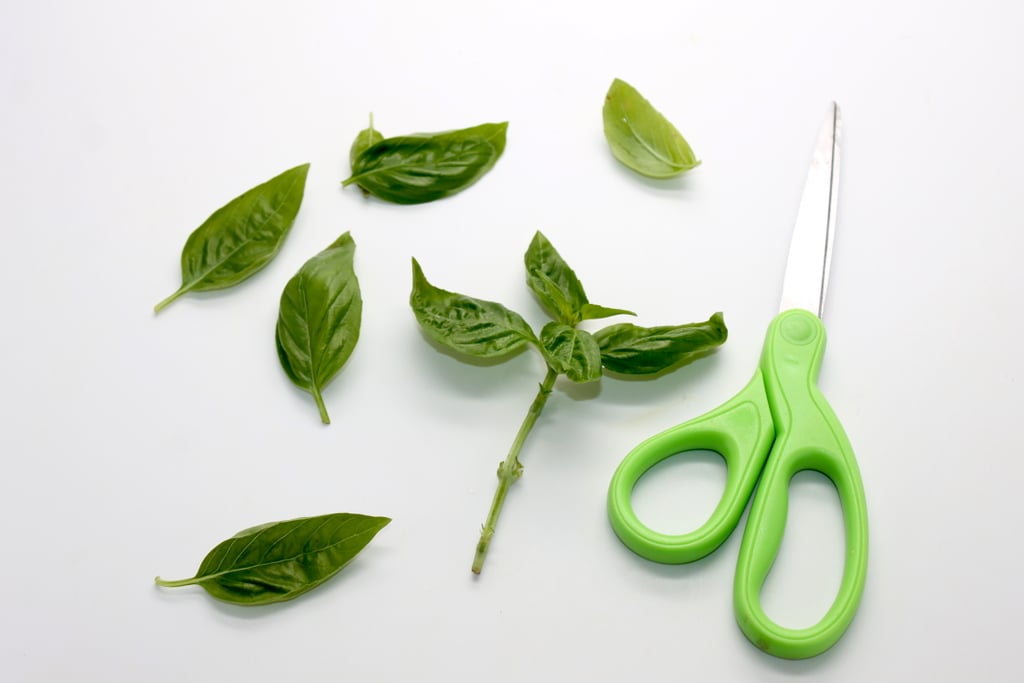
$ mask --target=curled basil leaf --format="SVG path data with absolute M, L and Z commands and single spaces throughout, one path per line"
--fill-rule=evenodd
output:
M 719 311 L 707 321 L 674 326 L 665 326 L 646 328 L 626 323 L 609 326 L 598 331 L 594 335 L 600 349 L 602 363 L 608 370 L 622 374 L 639 375 L 655 374 L 690 362 L 705 355 L 726 341 L 728 332 L 722 315 Z
M 374 128 L 372 113 L 370 115 L 368 128 L 361 131 L 351 145 L 349 155 L 350 165 L 354 170 L 358 156 L 371 147 L 384 139 L 382 134 Z
M 229 287 L 246 279 L 267 265 L 278 252 L 294 221 L 301 205 L 309 164 L 303 164 L 287 171 L 245 192 L 216 211 L 187 238 L 181 257 L 182 284 L 178 290 L 155 306 L 157 313 L 186 292 L 215 290 Z
M 424 133 L 383 139 L 360 152 L 352 163 L 352 175 L 342 183 L 344 187 L 354 183 L 376 197 L 399 204 L 415 204 L 433 201 L 456 194 L 472 184 L 490 170 L 505 150 L 507 122 L 484 124 L 469 128 L 438 133 Z M 359 137 L 353 145 L 359 144 Z
M 666 178 L 676 176 L 700 164 L 689 145 L 676 128 L 660 113 L 634 87 L 619 79 L 615 79 L 608 90 L 603 109 L 604 132 L 613 154 L 620 162 L 640 174 L 654 178 Z
M 318 407 L 322 421 L 327 425 L 330 421 L 321 393 L 323 388 L 345 364 L 358 342 L 361 322 L 362 302 L 359 285 L 353 266 L 355 243 L 347 231 L 325 250 L 308 260 L 286 285 L 281 297 L 275 340 L 281 365 L 293 383 L 312 394 Z
M 194 577 L 176 581 L 168 581 L 156 578 L 157 584 L 166 587 L 199 585 L 215 598 L 227 602 L 248 606 L 268 604 L 290 600 L 318 586 L 335 575 L 357 555 L 391 519 L 347 513 L 325 515 L 265 524 L 247 529 L 219 544 L 205 557 Z
M 559 374 L 564 374 L 572 381 L 577 383 L 594 381 L 601 377 L 601 354 L 598 344 L 590 333 L 560 322 L 549 322 L 542 328 L 540 336 L 541 349 L 549 367 Z
M 442 345 L 461 353 L 481 358 L 494 358 L 512 354 L 530 343 L 536 342 L 536 338 L 530 327 L 521 316 L 498 303 L 477 299 L 438 288 L 428 282 L 418 262 L 413 258 L 413 284 L 410 301 L 415 317 L 427 335 Z
M 574 326 L 583 320 L 607 317 L 621 314 L 636 315 L 629 311 L 590 304 L 581 282 L 576 275 L 546 237 L 538 230 L 524 255 L 524 260 L 527 273 L 527 283 L 547 312 L 556 320 L 570 326 Z

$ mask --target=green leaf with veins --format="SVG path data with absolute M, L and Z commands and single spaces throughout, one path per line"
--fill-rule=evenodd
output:
M 616 159 L 637 173 L 654 178 L 667 178 L 676 176 L 701 164 L 693 151 L 678 130 L 633 87 L 620 79 L 615 79 L 607 92 L 603 110 L 604 132 L 612 152 Z
M 583 320 L 607 317 L 621 314 L 636 315 L 630 311 L 599 306 L 590 303 L 582 285 L 575 273 L 543 234 L 538 230 L 531 242 L 524 257 L 528 285 L 549 315 L 559 322 L 574 326 Z
M 598 344 L 590 333 L 559 322 L 550 322 L 541 329 L 540 339 L 543 355 L 549 366 L 558 373 L 577 383 L 594 381 L 601 377 L 601 356 Z
M 608 369 L 614 372 L 631 375 L 645 375 L 654 374 L 683 365 L 705 355 L 726 341 L 728 333 L 722 314 L 714 313 L 708 321 L 674 326 L 663 326 L 646 328 L 626 323 L 609 326 L 593 334 L 600 348 L 602 363 Z
M 287 171 L 245 192 L 216 211 L 188 237 L 182 252 L 181 259 L 182 283 L 178 290 L 155 306 L 156 313 L 185 293 L 223 289 L 242 282 L 267 265 L 279 251 L 292 226 L 302 202 L 309 164 L 303 164 Z
M 207 554 L 193 578 L 167 582 L 157 576 L 156 583 L 164 587 L 200 586 L 216 599 L 235 604 L 248 606 L 263 605 L 291 600 L 320 585 L 335 575 L 358 555 L 380 530 L 390 522 L 389 518 L 346 513 L 345 512 L 264 524 L 244 530 L 219 544 Z
M 465 189 L 477 181 L 492 168 L 505 149 L 507 122 L 484 124 L 469 128 L 438 133 L 424 133 L 381 139 L 361 151 L 351 163 L 352 175 L 342 185 L 356 184 L 365 191 L 381 199 L 400 204 L 419 204 L 451 196 Z M 364 130 L 359 136 L 366 134 L 364 142 L 368 142 L 374 135 Z M 358 136 L 352 147 L 362 146 Z
M 528 344 L 537 341 L 533 331 L 521 316 L 500 304 L 452 292 L 433 286 L 426 278 L 418 262 L 413 258 L 413 287 L 410 297 L 410 304 L 417 320 L 426 334 L 442 345 L 461 353 L 481 358 L 494 358 L 511 355 Z
M 361 324 L 362 302 L 359 284 L 353 267 L 355 243 L 347 231 L 327 248 L 307 261 L 285 287 L 281 297 L 275 339 L 281 365 L 293 383 L 313 395 L 324 424 L 330 422 L 321 392 L 347 361 L 358 342 Z

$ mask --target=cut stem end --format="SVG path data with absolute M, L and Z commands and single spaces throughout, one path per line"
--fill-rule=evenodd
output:
M 172 581 L 164 580 L 158 576 L 154 578 L 156 585 L 169 588 L 186 586 L 195 584 L 199 582 L 194 577 L 192 578 Z
M 154 306 L 154 313 L 158 313 L 181 296 L 187 291 L 185 288 L 181 288 Z
M 549 367 L 547 373 L 527 414 L 522 423 L 506 458 L 499 466 L 497 473 L 499 483 L 493 499 L 488 517 L 483 527 L 476 551 L 471 571 L 477 575 L 481 573 L 498 520 L 510 486 L 515 481 L 521 477 L 522 467 L 518 457 L 528 436 L 541 412 L 553 388 L 558 373 Z
M 313 394 L 323 424 L 327 425 L 331 422 L 323 399 L 319 390 L 314 388 Z

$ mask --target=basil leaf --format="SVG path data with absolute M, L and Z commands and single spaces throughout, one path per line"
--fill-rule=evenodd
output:
M 581 308 L 581 315 L 583 320 L 600 319 L 620 315 L 627 315 L 636 316 L 635 312 L 623 309 L 609 308 L 602 306 L 586 303 Z
M 608 91 L 603 109 L 604 130 L 606 138 L 616 159 L 637 173 L 654 178 L 666 178 L 676 176 L 700 164 L 689 145 L 675 127 L 661 114 L 634 88 L 620 79 L 615 79 Z
M 358 341 L 361 321 L 362 303 L 359 285 L 353 266 L 355 243 L 347 231 L 325 250 L 308 260 L 286 285 L 282 294 L 275 337 L 279 358 L 284 371 L 295 384 L 313 395 L 324 423 L 329 424 L 330 420 L 320 392 L 348 360 Z
M 370 113 L 369 122 L 369 126 L 358 134 L 351 146 L 349 155 L 350 165 L 354 170 L 357 157 L 363 152 L 384 139 L 382 134 L 375 129 L 373 123 L 373 117 Z
M 267 265 L 278 252 L 293 223 L 301 205 L 309 164 L 303 164 L 287 171 L 249 190 L 217 210 L 187 238 L 181 257 L 182 283 L 179 289 L 154 307 L 157 312 L 188 291 L 205 291 L 226 288 L 243 281 Z
M 646 328 L 630 324 L 617 324 L 602 329 L 594 334 L 600 349 L 602 363 L 608 370 L 622 374 L 635 375 L 655 374 L 690 362 L 705 355 L 726 341 L 728 332 L 721 313 L 714 313 L 708 321 L 675 326 L 666 326 Z
M 599 379 L 601 375 L 601 353 L 597 342 L 590 333 L 560 322 L 549 322 L 542 329 L 540 337 L 541 348 L 548 365 L 559 374 L 564 374 L 573 382 L 587 382 Z
M 568 325 L 575 325 L 582 320 L 581 309 L 588 301 L 580 280 L 544 235 L 537 231 L 524 256 L 527 275 L 527 283 L 547 312 L 555 319 Z
M 427 335 L 442 345 L 464 354 L 482 358 L 493 358 L 508 355 L 519 350 L 528 343 L 536 343 L 536 338 L 530 327 L 521 316 L 498 303 L 473 298 L 435 287 L 427 281 L 418 262 L 413 258 L 413 286 L 410 298 L 410 304 L 417 320 Z
M 363 150 L 352 163 L 352 176 L 342 182 L 343 187 L 355 183 L 378 198 L 401 204 L 415 204 L 433 201 L 455 194 L 472 184 L 490 170 L 504 151 L 508 122 L 483 124 L 475 127 L 438 133 L 423 133 L 384 139 Z
M 205 558 L 193 578 L 176 581 L 166 581 L 157 577 L 156 582 L 165 588 L 200 584 L 213 598 L 240 605 L 263 605 L 290 600 L 314 588 L 332 577 L 353 559 L 391 519 L 384 517 L 376 517 L 345 513 L 326 515 L 265 524 L 245 530 L 216 546 Z
M 538 231 L 531 242 L 524 258 L 527 274 L 527 284 L 537 297 L 545 310 L 555 319 L 573 327 L 582 320 L 602 318 L 620 314 L 635 315 L 632 311 L 616 309 L 590 304 L 580 281 L 574 272 L 542 233 Z

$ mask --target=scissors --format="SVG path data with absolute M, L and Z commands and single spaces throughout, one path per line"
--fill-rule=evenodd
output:
M 819 135 L 796 220 L 784 283 L 781 310 L 768 327 L 758 368 L 746 388 L 714 410 L 654 436 L 635 447 L 624 459 L 611 480 L 608 498 L 610 523 L 621 541 L 636 553 L 652 561 L 675 564 L 697 561 L 717 549 L 735 529 L 751 496 L 753 501 L 739 552 L 734 583 L 734 608 L 738 625 L 749 640 L 768 654 L 787 659 L 805 659 L 826 651 L 840 639 L 855 615 L 865 585 L 868 550 L 868 531 L 865 495 L 857 463 L 845 432 L 816 383 L 825 348 L 825 331 L 820 317 L 826 291 L 835 230 L 841 122 L 838 106 L 833 102 Z M 845 533 L 845 563 L 839 591 L 831 607 L 816 625 L 800 629 L 785 628 L 768 618 L 760 603 L 760 592 L 780 548 L 787 516 L 789 483 L 794 475 L 803 470 L 819 471 L 834 483 L 841 503 Z M 632 509 L 631 494 L 640 477 L 656 464 L 678 453 L 699 450 L 715 451 L 723 457 L 728 471 L 723 497 L 703 527 L 679 536 L 660 533 L 643 524 Z

